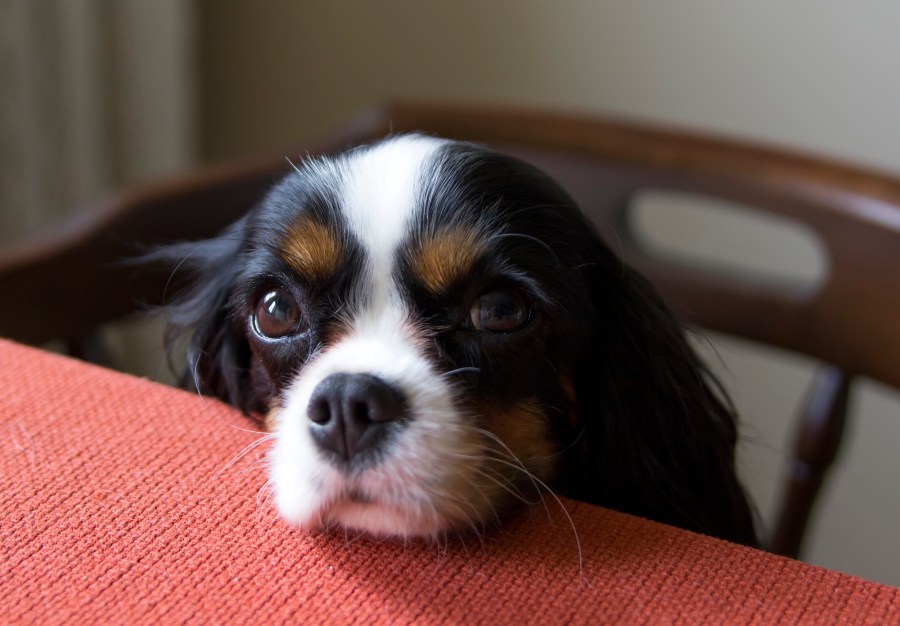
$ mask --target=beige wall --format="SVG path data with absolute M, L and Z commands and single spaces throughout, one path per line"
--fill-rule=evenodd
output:
M 208 159 L 216 160 L 278 147 L 337 123 L 365 105 L 396 96 L 502 101 L 588 110 L 719 131 L 820 152 L 900 172 L 900 4 L 889 0 L 860 3 L 818 0 L 724 3 L 717 0 L 624 0 L 613 2 L 514 0 L 460 0 L 450 3 L 332 0 L 328 2 L 235 0 L 200 4 L 201 149 Z M 856 399 L 859 419 L 852 423 L 839 477 L 828 486 L 808 555 L 810 561 L 900 585 L 900 463 L 894 450 L 900 441 L 900 394 L 870 385 Z M 710 357 L 733 392 L 746 420 L 740 466 L 766 519 L 771 515 L 774 478 L 780 470 L 785 437 L 784 421 L 812 375 L 812 364 L 794 357 L 765 352 L 746 344 L 726 340 Z M 791 248 L 762 242 L 749 249 L 788 268 L 801 261 Z M 706 244 L 694 234 L 701 229 L 672 227 L 667 234 L 688 248 Z

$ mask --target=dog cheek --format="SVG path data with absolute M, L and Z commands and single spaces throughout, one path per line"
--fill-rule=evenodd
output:
M 302 430 L 305 426 L 305 420 L 293 419 L 282 409 L 269 411 L 267 417 L 274 442 L 268 454 L 269 473 L 276 508 L 283 519 L 293 525 L 310 528 L 319 524 L 323 500 L 323 493 L 327 493 L 322 463 L 316 461 L 316 454 L 310 438 Z
M 560 378 L 560 385 L 563 399 L 561 412 L 566 421 L 566 425 L 571 429 L 576 429 L 581 421 L 578 406 L 578 394 L 571 376 L 563 375 Z
M 532 398 L 515 401 L 509 404 L 501 404 L 494 402 L 477 402 L 477 411 L 482 417 L 484 427 L 497 437 L 497 454 L 517 467 L 513 477 L 515 481 L 528 480 L 522 468 L 543 481 L 551 480 L 555 471 L 554 462 L 556 450 L 549 432 L 548 418 L 537 400 Z

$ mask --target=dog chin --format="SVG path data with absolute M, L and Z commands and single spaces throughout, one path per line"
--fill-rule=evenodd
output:
M 339 526 L 346 529 L 360 531 L 376 537 L 395 538 L 435 538 L 448 529 L 449 524 L 435 513 L 427 514 L 423 511 L 412 510 L 374 503 L 361 503 L 348 500 L 332 505 L 328 515 Z
M 337 528 L 366 534 L 378 538 L 393 538 L 410 539 L 415 538 L 434 539 L 458 526 L 458 521 L 449 519 L 427 506 L 387 504 L 367 499 L 356 494 L 350 494 L 340 498 L 319 504 L 316 508 L 303 507 L 304 511 L 284 503 L 277 503 L 278 512 L 287 523 L 308 531 L 324 530 Z

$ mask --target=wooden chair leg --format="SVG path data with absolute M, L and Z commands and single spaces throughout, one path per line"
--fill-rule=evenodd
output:
M 819 373 L 799 420 L 794 442 L 794 453 L 773 534 L 770 539 L 768 549 L 775 553 L 795 558 L 800 554 L 804 533 L 818 494 L 828 469 L 835 459 L 839 451 L 846 422 L 848 401 L 852 377 L 836 367 L 829 366 Z

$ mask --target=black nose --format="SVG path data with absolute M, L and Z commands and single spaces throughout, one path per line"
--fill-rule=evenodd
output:
M 374 450 L 385 437 L 389 425 L 404 417 L 406 405 L 403 393 L 374 375 L 341 373 L 328 376 L 314 390 L 307 410 L 310 421 L 310 431 L 319 448 L 334 454 L 343 461 L 349 461 L 364 452 Z

